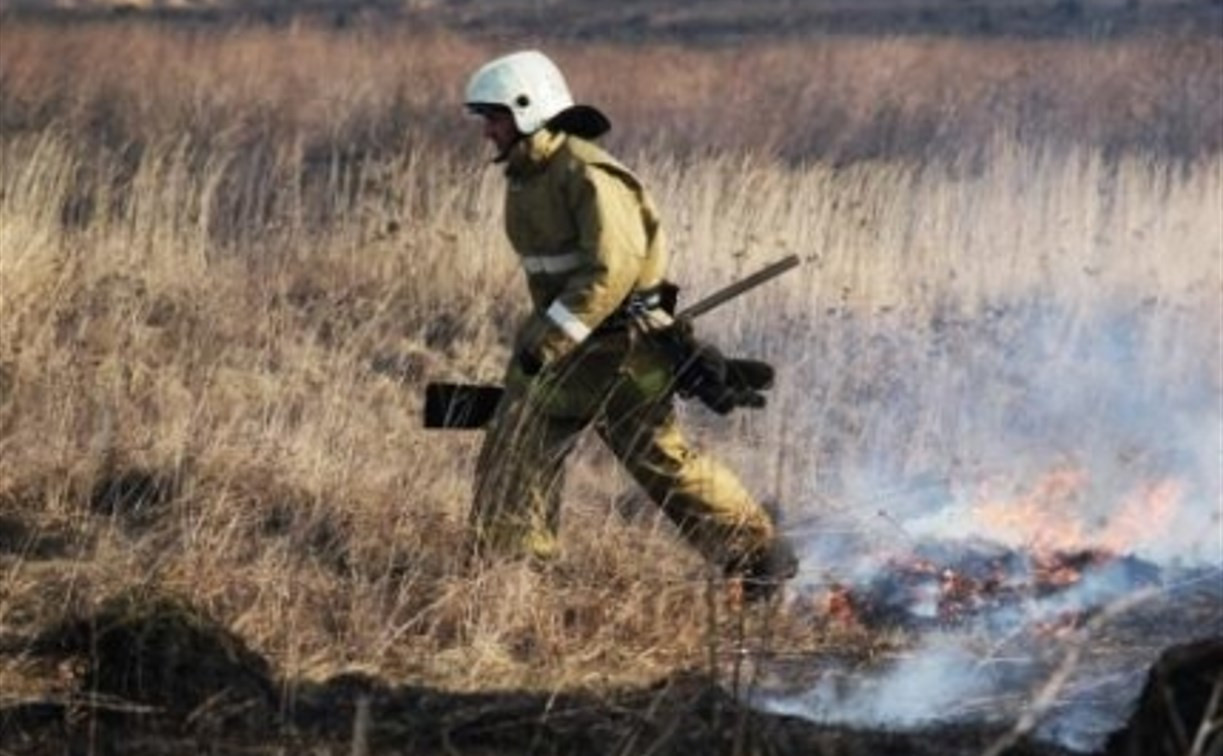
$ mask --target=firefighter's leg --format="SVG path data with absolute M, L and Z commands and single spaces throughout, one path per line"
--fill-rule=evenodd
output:
M 767 550 L 775 540 L 775 530 L 769 515 L 746 490 L 737 477 L 718 461 L 693 449 L 680 432 L 667 385 L 671 377 L 664 361 L 639 351 L 610 397 L 596 427 L 600 435 L 641 486 L 679 528 L 682 534 L 708 559 L 729 569 Z
M 486 434 L 477 465 L 475 493 L 471 517 L 477 551 L 549 559 L 559 552 L 557 537 L 565 460 L 576 444 L 579 435 L 595 415 L 616 378 L 616 369 L 624 354 L 624 345 L 614 339 L 593 339 L 580 351 L 542 378 L 527 378 L 514 363 L 506 373 L 505 392 Z
M 505 396 L 487 430 L 477 464 L 475 489 L 471 517 L 474 546 L 478 554 L 553 559 L 559 551 L 557 537 L 560 498 L 564 475 L 564 462 L 585 422 L 550 416 L 526 392 L 510 390 Z

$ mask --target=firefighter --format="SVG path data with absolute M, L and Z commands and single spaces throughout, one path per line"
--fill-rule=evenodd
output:
M 594 107 L 575 104 L 559 68 L 539 51 L 522 51 L 494 59 L 472 74 L 465 93 L 466 108 L 479 116 L 506 174 L 505 229 L 525 275 L 534 309 L 515 335 L 513 356 L 504 377 L 505 392 L 488 427 L 478 461 L 471 524 L 477 553 L 521 556 L 547 561 L 558 555 L 557 531 L 565 462 L 582 431 L 590 426 L 691 544 L 729 576 L 740 578 L 748 599 L 771 596 L 797 569 L 797 559 L 771 518 L 727 468 L 691 447 L 678 428 L 674 406 L 677 362 L 671 340 L 654 337 L 678 326 L 661 304 L 668 255 L 658 212 L 637 176 L 592 142 L 611 128 L 608 119 Z M 721 391 L 725 411 L 738 394 Z

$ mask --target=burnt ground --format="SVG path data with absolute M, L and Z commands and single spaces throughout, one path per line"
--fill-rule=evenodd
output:
M 360 752 L 359 741 L 372 754 L 718 754 L 745 753 L 859 756 L 947 756 L 979 754 L 1005 733 L 995 730 L 960 727 L 913 733 L 868 732 L 816 726 L 798 719 L 757 714 L 741 706 L 705 677 L 694 675 L 669 679 L 652 688 L 601 695 L 579 693 L 555 695 L 525 692 L 459 694 L 412 686 L 392 686 L 370 678 L 337 678 L 322 684 L 299 686 L 285 709 L 269 716 L 262 724 L 224 722 L 224 718 L 172 716 L 168 711 L 125 710 L 115 702 L 79 700 L 22 704 L 0 711 L 5 753 L 22 754 L 98 753 L 155 754 L 171 752 L 250 753 L 273 751 Z M 1051 746 L 1022 742 L 1005 752 L 1014 755 L 1057 756 L 1070 753 Z
M 275 680 L 268 662 L 245 646 L 241 638 L 176 599 L 123 596 L 106 604 L 93 616 L 65 623 L 17 645 L 11 639 L 0 652 L 59 667 L 76 665 L 75 685 L 53 699 L 28 700 L 0 708 L 0 752 L 7 754 L 297 753 L 474 754 L 811 754 L 815 756 L 952 756 L 983 753 L 1008 733 L 996 726 L 948 726 L 914 732 L 865 731 L 818 725 L 802 720 L 750 711 L 704 673 L 681 673 L 650 687 L 598 693 L 579 691 L 554 694 L 518 691 L 458 693 L 389 682 L 362 675 L 344 675 L 319 683 Z M 1218 689 L 1223 685 L 1223 641 L 1216 639 L 1174 649 L 1165 655 L 1151 677 L 1135 722 L 1108 743 L 1109 756 L 1158 756 L 1172 726 L 1191 737 L 1203 719 L 1223 718 Z M 1017 756 L 1065 756 L 1070 751 L 1021 738 L 1000 752 Z

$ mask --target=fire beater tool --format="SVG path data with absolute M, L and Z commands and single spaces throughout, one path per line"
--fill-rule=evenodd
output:
M 441 382 L 429 382 L 425 388 L 424 427 L 432 429 L 474 429 L 483 427 L 491 418 L 504 391 L 502 387 L 496 385 Z M 724 287 L 676 313 L 676 319 L 682 321 L 694 319 L 786 272 L 800 264 L 799 256 L 792 254 L 746 277 Z

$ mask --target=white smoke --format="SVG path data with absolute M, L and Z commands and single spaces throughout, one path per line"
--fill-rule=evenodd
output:
M 803 549 L 805 590 L 818 591 L 828 584 L 865 587 L 892 567 L 891 560 L 932 542 L 962 542 L 966 548 L 1002 548 L 1023 552 L 1034 546 L 1026 521 L 988 523 L 979 517 L 981 504 L 993 501 L 1001 514 L 1024 503 L 1042 477 L 1060 469 L 1076 470 L 1075 488 L 1049 502 L 1086 547 L 1115 547 L 1119 556 L 1132 556 L 1155 569 L 1171 607 L 1178 591 L 1223 584 L 1223 404 L 1219 326 L 1186 309 L 1101 306 L 1090 310 L 1042 302 L 1011 309 L 991 322 L 962 322 L 956 331 L 907 333 L 897 322 L 845 321 L 838 335 L 817 337 L 853 356 L 841 372 L 828 370 L 829 359 L 808 375 L 819 411 L 805 431 L 824 440 L 823 467 L 804 498 L 822 505 L 792 518 L 791 533 Z M 825 668 L 816 683 L 799 695 L 760 692 L 754 704 L 770 711 L 848 726 L 910 728 L 962 721 L 1015 722 L 1030 706 L 1066 651 L 1064 640 L 1033 630 L 1070 612 L 1090 615 L 1147 587 L 1118 561 L 1085 568 L 1081 581 L 1061 590 L 998 606 L 953 628 L 939 627 L 936 584 L 910 597 L 909 616 L 939 630 L 918 631 L 914 645 L 888 664 L 868 669 Z M 1108 732 L 1123 725 L 1150 663 L 1170 643 L 1223 632 L 1222 600 L 1205 623 L 1165 621 L 1158 637 L 1134 637 L 1113 656 L 1092 657 L 1069 675 L 1044 712 L 1036 735 L 1078 750 L 1097 749 Z M 849 381 L 857 381 L 865 398 L 849 434 L 829 439 L 844 422 L 836 413 Z M 1144 516 L 1142 496 L 1168 499 Z M 1075 642 L 1094 643 L 1089 631 Z
M 1040 302 L 1016 306 L 994 319 L 964 321 L 935 330 L 906 331 L 897 321 L 853 320 L 837 324 L 843 334 L 813 338 L 852 356 L 843 362 L 813 359 L 815 369 L 795 379 L 812 390 L 816 412 L 802 430 L 832 452 L 824 455 L 818 477 L 796 498 L 821 503 L 795 515 L 799 520 L 818 518 L 823 527 L 854 530 L 883 540 L 983 536 L 1013 547 L 1026 546 L 1029 533 L 988 527 L 976 513 L 981 504 L 1016 505 L 1046 476 L 1059 469 L 1079 470 L 1081 488 L 1060 502 L 1066 523 L 1083 531 L 1083 547 L 1114 545 L 1092 542 L 1093 537 L 1116 536 L 1127 519 L 1134 519 L 1135 499 L 1159 490 L 1171 500 L 1162 520 L 1135 523 L 1126 551 L 1157 562 L 1204 566 L 1223 564 L 1223 395 L 1219 327 L 1196 312 L 1103 305 L 1091 310 Z M 861 395 L 846 433 L 845 401 Z M 828 512 L 828 501 L 842 503 L 841 511 Z
M 763 695 L 755 704 L 772 713 L 861 727 L 907 727 L 928 724 L 934 721 L 956 720 L 966 713 L 980 714 L 978 703 L 993 698 L 994 686 L 985 666 L 963 646 L 962 639 L 950 636 L 931 636 L 925 646 L 896 660 L 893 666 L 883 674 L 866 676 L 839 669 L 828 669 L 814 687 L 798 695 L 785 697 Z
M 797 694 L 780 694 L 763 690 L 755 692 L 749 702 L 761 711 L 827 724 L 885 730 L 922 729 L 946 724 L 987 723 L 1002 731 L 1032 712 L 1034 706 L 1044 708 L 1038 714 L 1035 736 L 1076 751 L 1091 752 L 1099 749 L 1108 735 L 1122 726 L 1142 685 L 1148 665 L 1154 661 L 1155 652 L 1128 658 L 1125 664 L 1104 669 L 1077 670 L 1073 665 L 1058 669 L 1065 656 L 1059 648 L 1020 654 L 1001 646 L 982 644 L 980 638 L 964 634 L 935 633 L 887 666 L 868 672 L 838 668 L 823 669 L 816 684 Z M 1065 679 L 1054 679 L 1064 672 Z
M 923 729 L 948 724 L 987 723 L 1001 732 L 1030 717 L 1033 736 L 1082 753 L 1098 752 L 1110 734 L 1123 727 L 1143 686 L 1148 670 L 1166 645 L 1223 632 L 1223 572 L 1207 570 L 1185 584 L 1136 590 L 1118 570 L 1106 569 L 1087 573 L 1081 582 L 1065 592 L 980 617 L 967 623 L 926 632 L 915 646 L 880 664 L 850 667 L 833 663 L 818 670 L 817 681 L 799 693 L 781 693 L 764 688 L 754 690 L 748 701 L 761 711 L 842 726 L 888 730 Z M 1162 613 L 1176 602 L 1175 592 L 1202 594 L 1203 590 L 1217 602 L 1215 613 L 1197 626 Z M 1159 637 L 1144 637 L 1136 644 L 1107 637 L 1145 607 L 1148 613 L 1143 622 L 1168 623 Z M 1089 607 L 1096 612 L 1090 622 L 1062 636 L 1028 633 L 1038 623 Z

